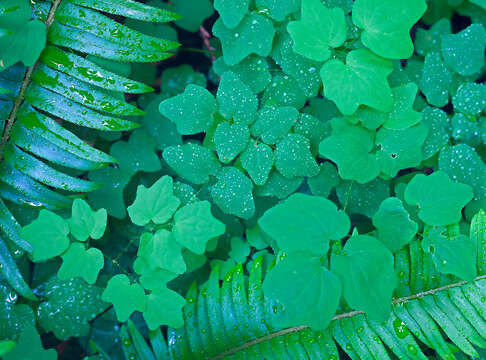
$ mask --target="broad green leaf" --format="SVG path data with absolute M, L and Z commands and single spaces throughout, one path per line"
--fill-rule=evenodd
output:
M 245 263 L 247 258 L 250 253 L 250 247 L 248 243 L 242 239 L 237 237 L 234 237 L 230 239 L 231 249 L 228 253 L 228 254 L 236 263 L 240 263 L 244 264 Z
M 428 225 L 440 226 L 458 223 L 461 218 L 461 210 L 473 197 L 473 192 L 470 186 L 452 181 L 444 171 L 437 171 L 428 176 L 421 174 L 415 175 L 405 189 L 405 201 L 411 205 L 417 205 L 419 208 L 418 217 Z
M 46 300 L 40 303 L 36 313 L 40 326 L 47 331 L 53 331 L 56 337 L 61 340 L 66 340 L 70 337 L 78 337 L 88 335 L 90 328 L 89 322 L 93 320 L 96 316 L 107 308 L 109 305 L 101 301 L 102 288 L 86 284 L 83 280 L 76 278 L 65 280 L 60 280 L 54 277 L 45 285 L 45 294 Z
M 299 0 L 289 0 L 285 1 L 273 0 L 256 0 L 255 4 L 259 12 L 266 14 L 276 21 L 281 22 L 290 14 L 298 11 L 300 2 Z
M 324 95 L 335 103 L 341 112 L 346 115 L 351 115 L 356 111 L 359 105 L 367 105 L 380 111 L 387 112 L 392 110 L 393 106 L 393 100 L 390 87 L 387 80 L 387 76 L 394 70 L 391 61 L 379 57 L 365 49 L 358 49 L 348 53 L 346 57 L 346 64 L 337 59 L 333 59 L 326 62 L 321 69 L 320 73 L 324 86 Z
M 181 94 L 161 102 L 159 108 L 160 112 L 176 124 L 178 132 L 183 135 L 190 135 L 205 131 L 213 124 L 214 120 L 213 115 L 216 110 L 216 101 L 211 93 L 203 87 L 191 84 L 186 87 L 185 91 Z
M 454 110 L 462 113 L 468 115 L 476 116 L 486 109 L 486 87 L 484 84 L 472 83 L 467 82 L 460 85 L 455 96 L 453 97 L 452 102 L 454 106 Z
M 187 31 L 194 32 L 198 31 L 202 25 L 205 19 L 211 16 L 214 11 L 210 0 L 173 0 L 170 7 L 168 7 L 173 13 L 181 15 L 179 19 L 175 21 L 176 24 Z
M 253 190 L 253 185 L 250 179 L 235 167 L 225 167 L 217 174 L 217 183 L 211 187 L 211 193 L 214 203 L 225 213 L 233 215 L 245 219 L 249 219 L 255 214 L 255 205 L 252 192 Z
M 102 295 L 102 300 L 113 304 L 118 320 L 122 322 L 127 321 L 131 314 L 135 311 L 145 312 L 147 300 L 143 288 L 138 283 L 132 284 L 127 276 L 123 274 L 119 274 L 114 276 L 109 280 L 105 289 Z
M 21 238 L 28 242 L 33 246 L 32 261 L 37 262 L 42 262 L 57 256 L 64 252 L 69 247 L 69 240 L 68 236 L 69 232 L 69 226 L 66 220 L 51 211 L 43 209 L 39 213 L 38 217 L 29 224 L 20 229 L 20 234 Z
M 294 51 L 299 54 L 316 61 L 323 61 L 328 59 L 331 54 L 330 48 L 335 48 L 341 46 L 346 39 L 346 24 L 343 10 L 338 7 L 331 9 L 327 8 L 320 0 L 302 0 L 301 20 L 289 22 L 287 28 L 294 42 Z
M 0 356 L 3 356 L 13 349 L 16 345 L 16 343 L 15 341 L 7 340 L 1 340 L 0 343 Z
M 211 214 L 211 204 L 207 201 L 201 201 L 188 204 L 178 210 L 174 216 L 174 225 L 171 233 L 177 242 L 191 251 L 197 254 L 204 254 L 207 243 L 210 239 L 220 236 L 225 232 L 225 225 Z
M 158 268 L 152 269 L 146 260 L 142 257 L 137 257 L 133 263 L 133 268 L 135 272 L 140 275 L 139 282 L 144 289 L 151 290 L 157 289 L 166 285 L 170 281 L 177 277 L 178 275 L 162 268 Z M 147 238 L 145 237 L 149 235 L 142 235 L 141 240 Z
M 441 46 L 442 54 L 445 64 L 457 73 L 464 76 L 472 75 L 480 71 L 484 64 L 485 63 L 484 54 L 486 47 L 486 31 L 482 24 L 471 24 L 469 27 L 455 34 L 445 35 L 442 38 Z
M 401 200 L 395 197 L 391 197 L 382 202 L 377 212 L 373 215 L 372 220 L 373 224 L 378 230 L 378 238 L 391 252 L 395 253 L 411 241 L 414 237 L 418 230 L 418 224 L 413 221 L 407 211 L 403 206 Z
M 303 182 L 304 177 L 287 178 L 282 175 L 276 170 L 271 171 L 267 181 L 264 185 L 255 187 L 255 195 L 260 196 L 266 196 L 268 197 L 273 196 L 279 199 L 283 199 L 287 197 L 298 189 Z
M 98 248 L 92 248 L 86 249 L 85 245 L 81 243 L 73 243 L 64 254 L 61 255 L 63 262 L 58 272 L 59 279 L 64 280 L 77 277 L 83 278 L 87 283 L 91 285 L 95 283 L 98 276 L 98 274 L 104 265 L 104 259 L 103 254 Z
M 315 158 L 316 154 L 317 155 L 320 142 L 325 138 L 331 135 L 331 124 L 328 122 L 324 122 L 316 117 L 309 114 L 301 113 L 293 129 L 295 134 L 299 134 L 309 139 L 311 152 Z
M 232 29 L 236 27 L 241 21 L 248 11 L 250 0 L 214 0 L 214 7 L 218 12 L 223 23 L 228 29 Z
M 250 87 L 240 80 L 240 79 L 235 73 L 228 71 L 222 74 L 217 93 L 218 112 L 226 119 L 231 119 L 235 122 L 241 122 L 247 124 L 251 124 L 254 120 L 255 115 L 258 107 L 258 99 L 253 93 Z
M 440 53 L 436 52 L 431 52 L 426 55 L 422 74 L 419 85 L 421 90 L 426 97 L 429 104 L 440 107 L 445 106 L 449 101 L 449 91 L 451 88 L 453 79 L 452 74 L 443 62 Z
M 418 88 L 415 83 L 407 83 L 407 84 L 396 87 L 392 89 L 393 102 L 393 109 L 387 115 L 383 125 L 385 128 L 395 130 L 400 130 L 408 128 L 418 123 L 422 120 L 422 114 L 412 109 L 417 95 Z
M 336 189 L 337 196 L 341 205 L 346 212 L 350 214 L 361 214 L 370 218 L 377 212 L 382 201 L 383 201 L 390 196 L 390 183 L 381 178 L 377 178 L 369 182 L 362 184 L 351 181 L 342 181 Z
M 464 280 L 468 281 L 472 281 L 475 277 L 477 273 L 476 266 L 476 261 L 477 245 L 472 238 L 462 234 L 455 236 L 448 236 L 446 228 L 430 228 L 425 230 L 425 235 L 422 241 L 422 247 L 425 252 L 430 253 L 437 269 L 442 273 L 455 275 Z
M 428 159 L 434 155 L 444 146 L 448 143 L 450 137 L 449 132 L 449 120 L 446 113 L 440 109 L 437 108 L 427 107 L 422 112 L 423 117 L 422 124 L 428 127 L 428 132 L 422 150 L 424 159 Z
M 100 209 L 96 211 L 93 211 L 87 202 L 81 199 L 75 199 L 72 206 L 72 213 L 71 217 L 68 221 L 71 233 L 76 240 L 85 241 L 89 238 L 96 239 L 100 239 L 103 235 L 105 231 L 107 222 L 107 213 L 105 209 Z
M 305 105 L 306 97 L 298 82 L 292 77 L 277 72 L 273 77 L 271 82 L 264 92 L 261 102 L 263 105 L 276 106 L 290 106 L 300 110 Z
M 15 347 L 3 356 L 4 360 L 56 360 L 58 357 L 55 349 L 51 349 L 45 350 L 42 345 L 41 339 L 34 324 L 26 324 L 22 331 L 19 339 Z
M 328 326 L 338 307 L 341 296 L 342 287 L 338 277 L 321 265 L 319 258 L 310 257 L 306 254 L 288 254 L 266 275 L 263 285 L 263 290 L 266 297 L 279 302 L 283 305 L 284 309 L 279 322 L 286 327 L 297 326 L 305 324 L 316 330 L 323 330 Z
M 164 224 L 169 220 L 180 205 L 180 201 L 173 193 L 173 181 L 171 177 L 166 175 L 161 178 L 150 187 L 148 188 L 142 185 L 138 186 L 135 200 L 133 204 L 127 208 L 128 213 L 132 222 L 137 225 L 142 226 L 146 225 L 151 221 L 156 224 Z
M 292 195 L 283 202 L 266 211 L 262 217 L 258 220 L 258 224 L 265 233 L 275 240 L 279 248 L 286 252 L 293 253 L 301 251 L 311 253 L 315 255 L 322 255 L 326 254 L 329 248 L 329 240 L 338 240 L 344 237 L 348 232 L 350 228 L 350 221 L 347 215 L 342 211 L 338 211 L 337 207 L 329 200 L 325 198 L 316 196 L 311 196 L 297 193 Z
M 266 183 L 271 170 L 274 164 L 274 155 L 272 149 L 268 145 L 252 141 L 248 146 L 246 150 L 242 153 L 240 158 L 242 167 L 247 171 L 250 177 L 256 185 L 263 185 Z
M 466 144 L 458 144 L 441 151 L 439 157 L 438 168 L 448 174 L 451 179 L 460 183 L 469 185 L 472 187 L 474 194 L 474 200 L 485 199 L 486 197 L 486 165 L 482 159 L 475 150 Z
M 218 18 L 213 27 L 213 34 L 220 39 L 222 45 L 224 61 L 227 65 L 232 66 L 237 64 L 246 57 L 251 54 L 256 54 L 265 57 L 269 55 L 272 47 L 273 38 L 275 34 L 275 31 L 271 20 L 260 14 L 253 13 L 245 16 L 237 26 L 233 29 L 229 29 L 225 27 L 222 20 Z
M 391 130 L 384 128 L 380 129 L 377 133 L 375 143 L 380 147 L 376 154 L 382 172 L 393 178 L 402 169 L 414 167 L 419 165 L 423 158 L 422 153 L 422 147 L 427 136 L 428 127 L 422 124 L 419 124 L 403 130 Z
M 420 19 L 427 9 L 426 0 L 392 0 L 384 2 L 379 0 L 357 0 L 353 6 L 352 15 L 353 22 L 362 29 L 361 38 L 362 43 L 378 55 L 386 58 L 397 59 L 404 59 L 410 57 L 413 53 L 414 48 L 409 33 L 412 26 Z
M 340 183 L 340 179 L 336 167 L 332 163 L 328 162 L 324 162 L 319 165 L 319 173 L 313 177 L 308 178 L 307 182 L 313 195 L 318 196 L 324 197 L 328 197 L 332 189 L 336 187 Z
M 332 253 L 331 262 L 331 271 L 339 276 L 342 282 L 344 299 L 351 308 L 364 311 L 370 319 L 382 322 L 386 320 L 390 315 L 391 307 L 392 293 L 396 285 L 396 277 L 394 271 L 394 261 L 393 254 L 376 238 L 364 235 L 357 235 L 348 239 L 343 249 Z
M 380 171 L 378 160 L 376 155 L 371 153 L 374 148 L 374 134 L 371 132 L 359 126 L 349 124 L 346 120 L 341 118 L 332 121 L 333 130 L 332 136 L 328 137 L 321 142 L 319 146 L 319 154 L 323 157 L 330 159 L 337 164 L 339 175 L 346 180 L 355 180 L 361 183 L 365 183 L 375 178 L 379 175 Z
M 185 304 L 186 300 L 176 292 L 165 287 L 161 287 L 152 291 L 152 292 L 147 298 L 147 305 L 146 309 L 143 313 L 143 316 L 150 330 L 154 330 L 158 329 L 163 325 L 167 325 L 172 328 L 178 328 L 184 325 L 184 321 L 183 317 L 182 308 Z
M 457 111 L 453 116 L 450 123 L 451 127 L 451 132 L 453 139 L 457 142 L 461 142 L 466 143 L 472 146 L 477 146 L 481 144 L 482 140 L 482 135 L 484 138 L 484 135 L 479 123 L 469 116 L 463 114 Z
M 429 29 L 419 27 L 416 32 L 414 44 L 416 50 L 419 55 L 425 56 L 430 53 L 437 52 L 441 52 L 441 39 L 443 35 L 451 34 L 451 23 L 449 19 L 443 18 L 434 23 Z
M 282 107 L 268 106 L 264 106 L 258 113 L 257 119 L 251 127 L 251 133 L 255 138 L 259 138 L 265 143 L 271 145 L 275 144 L 287 135 L 296 122 L 298 117 L 299 113 L 294 107 L 288 106 Z
M 195 184 L 203 184 L 209 181 L 209 175 L 216 175 L 221 166 L 216 156 L 208 149 L 198 144 L 186 143 L 188 144 L 167 147 L 163 153 L 163 158 L 172 169 L 182 178 Z
M 289 134 L 277 144 L 275 152 L 275 165 L 278 170 L 284 177 L 291 178 L 302 176 L 313 177 L 319 172 L 319 168 L 315 160 L 310 151 L 310 141 L 302 135 L 296 134 Z
M 250 137 L 250 132 L 247 126 L 239 123 L 231 124 L 227 122 L 223 122 L 218 125 L 214 134 L 214 140 L 219 159 L 223 163 L 227 164 L 236 158 L 239 154 L 242 151 L 246 148 Z
M 203 74 L 196 72 L 193 67 L 187 64 L 183 64 L 177 67 L 171 67 L 166 69 L 162 72 L 160 80 L 161 82 L 161 93 L 167 94 L 171 96 L 175 96 L 183 92 L 186 87 L 191 84 L 197 85 L 202 87 L 206 87 L 207 83 L 206 78 Z
M 171 232 L 164 229 L 160 229 L 154 234 L 146 233 L 142 234 L 138 251 L 137 256 L 144 258 L 151 269 L 154 270 L 158 268 L 161 268 L 176 274 L 183 274 L 186 270 L 186 265 L 183 258 L 181 245 L 177 242 Z
M 161 169 L 161 163 L 155 151 L 156 149 L 156 141 L 148 134 L 142 130 L 137 130 L 132 133 L 128 141 L 119 141 L 113 144 L 109 153 L 118 161 L 120 169 L 129 177 L 139 171 L 150 172 L 154 172 Z

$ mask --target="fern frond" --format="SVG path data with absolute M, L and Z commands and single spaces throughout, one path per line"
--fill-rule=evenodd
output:
M 148 353 L 148 346 L 133 325 L 129 325 L 125 341 L 132 342 L 139 359 L 253 359 L 293 359 L 338 359 L 341 351 L 354 360 L 363 359 L 392 359 L 393 355 L 400 359 L 428 359 L 422 349 L 433 348 L 441 358 L 447 360 L 455 359 L 455 354 L 461 352 L 472 357 L 479 357 L 477 348 L 486 348 L 486 275 L 482 274 L 470 283 L 436 273 L 429 258 L 416 241 L 396 258 L 397 271 L 402 281 L 398 291 L 407 294 L 394 299 L 390 318 L 384 324 L 369 320 L 362 311 L 343 312 L 335 316 L 329 328 L 322 332 L 313 331 L 306 326 L 284 329 L 274 326 L 274 320 L 281 308 L 263 296 L 262 289 L 263 267 L 261 258 L 255 259 L 246 277 L 242 265 L 238 265 L 230 271 L 220 286 L 218 268 L 213 269 L 208 281 L 198 290 L 195 284 L 188 291 L 187 304 L 184 310 L 185 327 L 177 329 L 168 329 L 168 341 L 161 343 L 161 331 L 151 333 L 153 352 Z M 486 233 L 486 222 L 482 211 L 474 218 L 471 228 L 471 237 L 478 239 Z M 478 241 L 478 254 L 484 252 L 485 246 L 484 241 Z
M 52 209 L 65 208 L 71 205 L 72 197 L 68 194 L 96 190 L 101 185 L 72 176 L 58 169 L 67 168 L 85 171 L 100 168 L 116 161 L 113 157 L 92 147 L 61 125 L 64 121 L 83 127 L 104 131 L 120 131 L 133 129 L 139 126 L 134 120 L 142 111 L 124 101 L 124 93 L 140 94 L 152 91 L 149 86 L 116 74 L 96 64 L 89 59 L 88 55 L 121 62 L 149 62 L 160 61 L 172 55 L 169 51 L 177 47 L 177 43 L 145 35 L 120 24 L 104 14 L 116 15 L 152 22 L 167 22 L 180 18 L 175 14 L 130 0 L 55 0 L 35 2 L 33 14 L 46 23 L 47 31 L 47 44 L 38 61 L 34 66 L 27 68 L 20 65 L 15 65 L 0 73 L 0 88 L 10 90 L 0 95 L 0 118 L 4 125 L 0 154 L 0 273 L 18 293 L 28 298 L 35 299 L 21 275 L 9 250 L 18 250 L 28 253 L 33 249 L 18 236 L 19 225 L 11 214 L 4 200 L 22 205 Z

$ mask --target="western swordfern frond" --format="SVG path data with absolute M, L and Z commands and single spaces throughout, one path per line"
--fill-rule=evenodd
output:
M 147 344 L 134 325 L 129 322 L 122 332 L 127 358 L 133 359 L 133 355 L 142 360 L 199 359 L 279 359 L 298 360 L 303 359 L 339 359 L 343 351 L 352 359 L 428 359 L 422 350 L 426 346 L 435 350 L 442 359 L 449 360 L 455 359 L 455 353 L 462 352 L 472 357 L 478 357 L 477 348 L 486 348 L 486 278 L 484 264 L 484 256 L 486 249 L 486 215 L 481 211 L 472 221 L 470 235 L 477 243 L 477 264 L 479 276 L 469 283 L 436 272 L 429 255 L 423 251 L 417 239 L 396 258 L 396 270 L 401 282 L 398 291 L 399 297 L 395 298 L 389 319 L 383 324 L 368 320 L 362 311 L 343 311 L 334 317 L 330 327 L 322 332 L 316 332 L 305 326 L 283 329 L 273 324 L 280 310 L 279 306 L 263 296 L 262 281 L 265 271 L 261 258 L 254 259 L 247 277 L 241 265 L 234 267 L 226 276 L 220 286 L 218 267 L 213 270 L 208 281 L 198 290 L 195 284 L 188 290 L 187 304 L 184 310 L 185 327 L 177 329 L 168 329 L 168 342 L 166 343 L 160 331 L 150 332 L 151 347 Z
M 168 51 L 178 47 L 177 43 L 145 35 L 120 24 L 111 18 L 115 15 L 151 22 L 161 23 L 176 20 L 178 15 L 131 0 L 54 0 L 35 2 L 33 15 L 46 23 L 47 31 L 47 44 L 38 61 L 34 66 L 27 68 L 17 64 L 0 73 L 0 88 L 11 90 L 6 94 L 0 95 L 0 119 L 4 124 L 0 153 L 0 273 L 18 293 L 28 298 L 36 298 L 20 274 L 11 252 L 21 254 L 32 250 L 31 246 L 18 236 L 19 225 L 7 206 L 8 202 L 38 208 L 57 209 L 71 206 L 72 194 L 94 190 L 100 185 L 72 176 L 60 169 L 90 170 L 99 168 L 117 161 L 109 155 L 92 147 L 61 125 L 66 122 L 79 126 L 104 131 L 120 131 L 133 129 L 139 125 L 133 119 L 144 112 L 124 101 L 123 93 L 137 94 L 153 91 L 150 87 L 116 74 L 94 63 L 87 55 L 99 57 L 120 62 L 153 62 L 163 60 L 171 55 Z

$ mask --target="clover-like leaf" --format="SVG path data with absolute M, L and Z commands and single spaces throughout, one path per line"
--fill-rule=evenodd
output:
M 302 0 L 301 11 L 301 20 L 289 22 L 287 26 L 288 31 L 294 41 L 293 47 L 295 52 L 312 60 L 321 61 L 327 60 L 331 54 L 330 48 L 335 48 L 341 46 L 346 39 L 346 24 L 343 10 L 338 7 L 331 9 L 327 8 L 320 0 Z
M 255 205 L 252 192 L 253 190 L 253 185 L 250 179 L 235 167 L 225 167 L 218 173 L 217 178 L 218 180 L 216 184 L 212 186 L 211 193 L 214 202 L 223 212 L 237 216 L 245 219 L 249 219 L 254 215 L 255 209 Z
M 207 83 L 206 77 L 202 74 L 195 71 L 193 67 L 187 64 L 183 64 L 176 67 L 171 67 L 166 69 L 162 72 L 160 80 L 161 82 L 161 93 L 167 94 L 171 96 L 175 96 L 183 92 L 186 87 L 190 84 L 198 85 L 202 87 L 206 87 Z
M 376 238 L 364 235 L 358 235 L 350 237 L 343 248 L 340 252 L 333 252 L 331 259 L 331 271 L 340 277 L 343 287 L 343 294 L 346 301 L 353 309 L 365 311 L 370 319 L 381 322 L 387 319 L 390 314 L 391 308 L 392 293 L 396 285 L 396 277 L 394 271 L 394 261 L 393 254 Z
M 251 132 L 254 137 L 259 138 L 265 143 L 268 144 L 273 145 L 287 135 L 297 120 L 299 113 L 294 107 L 288 106 L 281 107 L 269 106 L 264 106 L 258 113 L 257 119 L 251 127 Z
M 327 253 L 329 246 L 329 240 L 337 240 L 343 238 L 348 232 L 350 228 L 350 221 L 347 215 L 342 211 L 338 211 L 336 206 L 329 200 L 325 198 L 316 196 L 311 196 L 297 193 L 292 195 L 283 202 L 266 211 L 258 221 L 260 228 L 268 235 L 275 240 L 279 248 L 284 251 L 290 253 L 302 251 L 311 253 L 317 255 L 323 255 Z
M 180 201 L 173 193 L 173 181 L 171 177 L 166 175 L 161 178 L 150 187 L 148 188 L 142 185 L 138 186 L 135 200 L 133 204 L 127 208 L 128 213 L 132 222 L 137 225 L 142 226 L 146 225 L 151 221 L 157 224 L 163 224 L 169 220 L 180 205 Z
M 392 197 L 383 201 L 372 219 L 373 224 L 378 230 L 378 238 L 390 251 L 394 253 L 410 242 L 414 237 L 418 229 L 418 224 L 413 221 L 407 211 L 404 207 L 400 199 Z
M 256 142 L 252 142 L 242 154 L 240 158 L 242 167 L 246 170 L 253 181 L 257 185 L 261 185 L 265 184 L 267 180 L 275 160 L 272 149 L 267 144 L 259 144 Z
M 433 24 L 429 29 L 421 28 L 417 28 L 414 43 L 416 50 L 419 55 L 425 56 L 430 53 L 436 52 L 440 52 L 441 48 L 441 39 L 443 35 L 451 34 L 451 21 L 447 18 L 442 18 Z
M 211 204 L 207 201 L 201 201 L 188 204 L 178 210 L 174 217 L 174 224 L 172 234 L 177 242 L 191 251 L 197 254 L 203 254 L 206 248 L 207 242 L 211 239 L 222 235 L 225 231 L 225 225 L 211 214 Z
M 452 101 L 454 106 L 454 110 L 459 111 L 465 115 L 469 115 L 476 116 L 486 109 L 486 87 L 484 84 L 472 83 L 467 82 L 460 85 L 455 96 L 453 97 Z
M 393 59 L 404 59 L 411 56 L 414 49 L 409 33 L 411 28 L 422 16 L 427 9 L 426 0 L 391 0 L 387 1 L 373 0 L 357 0 L 353 6 L 352 17 L 354 23 L 363 30 L 361 34 L 361 40 L 364 45 L 380 56 Z
M 98 274 L 104 265 L 104 259 L 103 254 L 98 248 L 92 248 L 86 249 L 85 245 L 81 243 L 72 243 L 66 252 L 61 255 L 63 262 L 58 272 L 59 279 L 66 280 L 70 278 L 81 277 L 89 284 L 95 284 Z
M 182 248 L 170 231 L 164 229 L 160 229 L 155 234 L 145 233 L 141 236 L 139 248 L 137 255 L 144 258 L 152 270 L 159 268 L 178 274 L 183 274 L 186 270 L 186 266 L 182 254 Z
M 161 102 L 159 108 L 160 112 L 176 124 L 178 132 L 184 135 L 190 135 L 205 131 L 213 124 L 214 120 L 213 115 L 216 110 L 216 100 L 210 92 L 204 88 L 197 85 L 191 84 L 186 87 L 185 91 L 181 94 Z
M 284 311 L 280 316 L 279 323 L 287 327 L 296 326 L 300 324 L 305 324 L 316 330 L 323 330 L 328 326 L 337 309 L 341 296 L 342 287 L 339 278 L 321 265 L 318 257 L 311 258 L 306 254 L 290 254 L 277 263 L 266 276 L 263 285 L 263 290 L 266 297 L 279 302 L 283 305 Z
M 428 132 L 422 150 L 424 159 L 428 159 L 434 155 L 444 146 L 448 143 L 450 137 L 449 132 L 449 120 L 446 113 L 442 110 L 437 108 L 427 107 L 422 112 L 423 118 L 421 123 L 428 127 Z
M 445 65 L 439 52 L 431 52 L 426 55 L 422 75 L 420 81 L 420 88 L 426 97 L 429 104 L 440 107 L 445 106 L 449 101 L 449 91 L 451 88 L 453 80 L 452 74 L 450 71 Z
M 218 12 L 223 23 L 228 29 L 232 29 L 236 27 L 241 21 L 245 15 L 248 11 L 250 0 L 214 0 L 214 7 Z
M 306 176 L 310 177 L 314 176 L 319 172 L 319 168 L 313 156 L 310 151 L 310 140 L 299 134 L 289 134 L 277 144 L 275 152 L 275 166 L 282 175 L 288 178 L 293 178 L 299 176 Z
M 226 164 L 230 162 L 236 158 L 240 152 L 246 148 L 250 137 L 250 131 L 246 125 L 239 123 L 230 124 L 227 122 L 223 122 L 218 125 L 214 134 L 214 141 L 216 145 L 216 148 L 220 161 Z
M 161 287 L 152 291 L 152 292 L 147 298 L 146 310 L 143 312 L 143 316 L 150 330 L 155 330 L 163 325 L 167 325 L 172 328 L 180 328 L 184 323 L 182 308 L 185 305 L 186 301 L 183 297 L 176 292 L 165 287 Z
M 135 311 L 145 312 L 147 300 L 143 288 L 138 283 L 130 284 L 130 280 L 125 274 L 119 274 L 112 277 L 108 282 L 105 290 L 102 295 L 102 300 L 113 304 L 118 320 L 122 322 L 127 321 L 131 314 Z
M 231 249 L 228 253 L 228 255 L 237 263 L 245 264 L 247 258 L 250 253 L 250 247 L 249 243 L 238 237 L 234 237 L 230 239 Z
M 461 210 L 473 197 L 472 189 L 469 185 L 453 182 L 444 171 L 437 171 L 428 176 L 421 174 L 415 175 L 413 179 L 410 181 L 405 190 L 405 201 L 411 205 L 417 205 L 419 208 L 418 217 L 428 225 L 440 226 L 458 223 L 461 218 Z
M 72 214 L 70 219 L 68 220 L 71 233 L 76 240 L 83 241 L 87 240 L 88 238 L 97 239 L 101 238 L 105 232 L 107 221 L 107 213 L 105 209 L 100 209 L 96 211 L 93 211 L 87 202 L 81 199 L 75 199 L 72 206 Z
M 68 236 L 69 232 L 69 227 L 68 222 L 58 215 L 48 210 L 43 209 L 39 213 L 38 217 L 29 224 L 20 229 L 20 234 L 21 238 L 28 242 L 33 246 L 32 261 L 37 262 L 42 262 L 57 256 L 64 252 L 69 245 L 69 240 Z
M 330 192 L 334 188 L 339 184 L 340 180 L 336 167 L 332 163 L 328 162 L 324 162 L 319 165 L 319 173 L 313 177 L 308 178 L 307 181 L 310 189 L 313 195 L 325 197 L 329 196 Z
M 305 93 L 303 91 L 300 87 L 298 82 L 294 78 L 284 74 L 277 72 L 273 77 L 270 85 L 266 88 L 262 98 L 262 104 L 272 106 L 291 106 L 297 109 L 301 108 L 305 105 L 306 99 Z
M 456 34 L 445 35 L 443 36 L 441 45 L 442 55 L 447 66 L 448 66 L 457 73 L 464 76 L 475 74 L 481 69 L 485 62 L 484 55 L 486 47 L 486 31 L 482 24 L 471 24 L 470 26 Z
M 359 105 L 366 105 L 381 111 L 386 112 L 391 111 L 393 106 L 393 100 L 390 87 L 387 80 L 387 76 L 394 70 L 391 61 L 379 57 L 365 49 L 359 49 L 349 52 L 346 58 L 346 64 L 336 59 L 329 60 L 323 66 L 320 72 L 324 87 L 324 93 L 326 97 L 335 102 L 340 111 L 346 115 L 351 115 L 356 111 Z
M 422 114 L 412 109 L 417 95 L 418 88 L 415 83 L 407 83 L 407 84 L 396 87 L 392 89 L 392 94 L 394 103 L 393 108 L 387 115 L 383 125 L 386 129 L 400 130 L 408 128 L 418 123 L 422 120 Z
M 254 120 L 258 105 L 258 99 L 253 93 L 250 87 L 240 80 L 240 78 L 234 73 L 230 71 L 227 71 L 222 74 L 217 93 L 217 100 L 219 113 L 226 119 L 231 119 L 235 122 L 242 122 L 246 124 L 251 124 Z
M 269 55 L 272 47 L 273 38 L 275 34 L 275 31 L 271 20 L 262 15 L 254 13 L 255 14 L 246 15 L 235 28 L 229 29 L 224 25 L 222 20 L 218 18 L 213 27 L 213 34 L 221 40 L 223 51 L 223 57 L 226 64 L 232 66 L 237 64 L 246 57 L 251 54 L 256 54 L 265 57 Z
M 163 158 L 167 163 L 177 174 L 179 176 L 195 184 L 203 184 L 208 181 L 210 175 L 216 175 L 221 166 L 221 165 L 216 156 L 209 150 L 207 148 L 197 144 L 187 143 L 188 144 L 167 147 L 163 153 Z
M 451 274 L 457 276 L 462 279 L 468 281 L 472 281 L 477 274 L 476 263 L 477 245 L 473 239 L 465 235 L 461 234 L 454 236 L 447 236 L 447 229 L 439 227 L 440 228 L 430 228 L 426 229 L 424 237 L 422 241 L 422 246 L 424 251 L 431 254 L 432 258 L 437 269 L 444 274 Z

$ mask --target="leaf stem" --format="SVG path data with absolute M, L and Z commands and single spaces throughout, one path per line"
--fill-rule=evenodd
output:
M 7 120 L 4 131 L 1 141 L 0 146 L 0 162 L 3 160 L 4 150 L 7 143 L 9 139 L 11 130 L 16 120 L 17 115 L 18 111 L 24 100 L 25 93 L 31 81 L 34 70 L 38 63 L 38 60 L 34 65 L 28 68 L 24 76 L 21 87 L 17 96 L 15 100 L 14 105 L 10 114 Z M 47 33 L 54 20 L 55 14 L 62 0 L 54 0 L 51 7 L 47 18 L 45 23 L 46 27 L 46 33 Z

